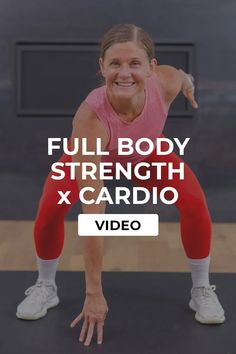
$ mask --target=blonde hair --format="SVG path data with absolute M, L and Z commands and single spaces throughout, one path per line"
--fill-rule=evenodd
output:
M 147 32 L 142 29 L 142 28 L 137 26 L 133 24 L 118 24 L 111 27 L 104 35 L 101 42 L 100 53 L 100 58 L 104 59 L 106 51 L 114 44 L 127 42 L 132 41 L 136 42 L 140 47 L 144 49 L 150 62 L 154 58 L 155 54 L 154 45 L 153 41 Z

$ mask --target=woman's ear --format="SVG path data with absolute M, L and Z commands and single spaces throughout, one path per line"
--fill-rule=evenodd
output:
M 158 64 L 158 62 L 156 58 L 153 58 L 151 61 L 151 63 L 155 66 L 159 65 Z
M 151 70 L 154 72 L 156 68 L 156 67 L 158 64 L 157 60 L 158 59 L 154 58 L 151 60 L 150 67 L 151 65 Z
M 149 67 L 148 76 L 149 78 L 154 71 L 155 73 L 155 70 L 158 64 L 156 58 L 153 58 L 150 62 Z
M 100 71 L 103 77 L 104 77 L 104 65 L 103 60 L 100 56 L 99 61 L 99 63 Z

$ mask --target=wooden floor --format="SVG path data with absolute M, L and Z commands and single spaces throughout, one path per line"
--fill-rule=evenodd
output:
M 157 237 L 110 237 L 105 239 L 103 270 L 107 271 L 164 271 L 177 272 L 188 271 L 186 259 L 179 236 L 179 223 L 160 223 L 160 235 Z M 36 270 L 33 236 L 33 222 L 29 221 L 0 221 L 0 270 Z M 211 263 L 211 272 L 236 272 L 236 224 L 221 224 L 213 224 L 212 260 Z M 60 263 L 59 270 L 83 270 L 83 259 L 81 249 L 81 240 L 77 236 L 77 222 L 65 222 L 66 235 L 64 248 Z

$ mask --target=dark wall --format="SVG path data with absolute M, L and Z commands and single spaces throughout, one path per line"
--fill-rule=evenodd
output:
M 214 221 L 235 221 L 234 202 L 236 195 L 235 159 L 236 143 L 235 135 L 236 127 L 236 73 L 235 69 L 236 57 L 235 37 L 236 33 L 236 1 L 165 0 L 161 1 L 156 0 L 136 1 L 138 0 L 101 1 L 83 0 L 79 1 L 71 0 L 50 1 L 42 0 L 2 0 L 0 4 L 0 109 L 1 123 L 0 132 L 1 152 L 0 156 L 1 172 L 0 196 L 1 200 L 0 219 L 30 219 L 34 217 L 43 182 L 52 162 L 47 156 L 47 137 L 60 136 L 69 136 L 71 129 L 71 117 L 56 118 L 16 117 L 15 43 L 23 41 L 29 42 L 68 41 L 97 42 L 108 28 L 115 23 L 132 22 L 145 28 L 157 43 L 194 43 L 196 50 L 196 68 L 197 96 L 199 108 L 192 118 L 170 118 L 165 129 L 165 134 L 170 137 L 191 138 L 185 158 L 197 175 L 206 193 L 211 213 Z M 160 205 L 158 209 L 161 215 L 161 220 L 176 220 L 178 216 L 174 208 Z M 145 210 L 152 211 L 157 210 L 149 204 Z

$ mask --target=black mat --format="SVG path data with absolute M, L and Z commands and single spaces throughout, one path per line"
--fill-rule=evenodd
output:
M 187 306 L 189 299 L 189 291 L 191 284 L 189 274 L 181 273 L 168 273 L 114 272 L 104 273 L 103 279 L 105 295 L 109 305 L 109 315 L 106 321 L 104 344 L 98 346 L 94 339 L 90 347 L 85 347 L 78 340 L 81 327 L 71 329 L 69 325 L 71 321 L 81 310 L 84 297 L 84 274 L 77 272 L 58 272 L 57 281 L 61 303 L 57 308 L 50 310 L 46 317 L 37 321 L 28 321 L 18 320 L 15 316 L 16 305 L 23 299 L 23 291 L 35 282 L 36 272 L 0 272 L 1 295 L 0 302 L 0 354 L 65 354 L 92 353 L 115 354 L 236 354 L 236 274 L 212 274 L 211 282 L 217 285 L 217 292 L 226 311 L 227 321 L 222 325 L 201 325 L 195 321 L 194 314 Z

